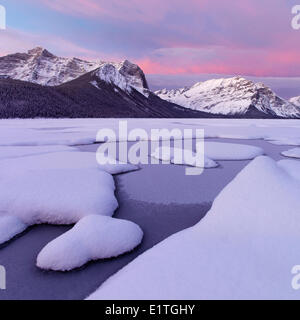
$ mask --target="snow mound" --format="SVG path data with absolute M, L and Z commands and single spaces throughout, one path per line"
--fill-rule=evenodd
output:
M 97 152 L 96 156 L 99 168 L 113 175 L 118 174 L 135 171 L 140 169 L 140 167 L 136 165 L 131 164 L 116 160 L 116 159 L 109 157 L 101 152 Z
M 117 201 L 114 195 L 115 187 L 113 179 L 111 175 L 103 171 L 90 169 L 79 169 L 59 170 L 33 170 L 21 171 L 14 175 L 10 174 L 6 175 L 2 175 L 0 186 L 0 216 L 13 216 L 19 218 L 25 225 L 31 225 L 43 223 L 56 224 L 70 224 L 75 223 L 85 216 L 93 214 L 100 215 L 112 216 L 118 205 Z
M 12 239 L 13 237 L 22 232 L 27 228 L 27 225 L 23 223 L 20 219 L 14 216 L 0 216 L 0 244 L 2 244 Z
M 228 143 L 210 142 L 205 142 L 205 155 L 210 158 L 217 161 L 226 160 L 251 160 L 256 157 L 264 154 L 264 150 L 261 148 L 255 146 L 239 144 Z
M 239 173 L 235 179 L 221 192 L 214 202 L 212 208 L 205 218 L 194 227 L 172 236 L 140 256 L 104 283 L 89 299 L 157 299 L 162 300 L 177 299 L 299 299 L 299 293 L 290 286 L 293 278 L 291 271 L 295 264 L 299 264 L 300 206 L 300 182 L 285 171 L 280 164 L 267 157 L 258 157 Z
M 278 166 L 282 168 L 284 170 L 292 177 L 296 179 L 300 180 L 300 162 L 295 160 L 282 160 L 278 162 Z
M 214 161 L 231 160 L 251 160 L 256 157 L 264 154 L 264 150 L 261 148 L 249 145 L 237 144 L 229 143 L 209 142 L 205 142 L 204 155 L 204 168 L 214 168 L 219 165 Z M 163 147 L 158 147 L 151 155 L 152 157 L 163 161 L 170 162 L 174 164 L 180 164 L 192 166 L 196 166 L 196 160 L 197 154 L 190 150 L 186 149 Z M 203 157 L 203 154 L 199 153 L 198 152 L 198 156 Z
M 134 223 L 124 220 L 116 219 L 102 216 L 90 215 L 79 221 L 72 229 L 45 246 L 37 257 L 37 266 L 42 269 L 60 271 L 68 271 L 82 266 L 90 261 L 101 259 L 112 258 L 116 257 L 132 250 L 141 243 L 143 237 L 143 233 L 139 226 Z
M 174 164 L 191 166 L 209 168 L 214 168 L 218 166 L 216 162 L 209 158 L 200 154 L 198 156 L 203 157 L 203 161 L 200 161 L 197 165 L 196 160 L 197 154 L 193 152 L 190 150 L 186 150 L 178 148 L 160 147 L 159 147 L 155 149 L 155 151 L 150 156 L 154 158 L 165 162 L 169 162 Z M 175 156 L 175 154 L 180 155 L 181 155 L 179 160 L 179 158 Z M 200 162 L 202 162 L 201 166 Z
M 121 162 L 118 162 L 114 164 L 100 164 L 99 167 L 102 170 L 113 175 L 115 175 L 130 172 L 139 170 L 140 168 L 139 166 Z
M 93 144 L 95 141 L 95 137 L 98 129 L 93 130 L 90 132 L 81 131 L 71 132 L 66 132 L 58 130 L 40 130 L 30 129 L 25 127 L 26 123 L 24 120 L 19 120 L 15 123 L 21 127 L 0 127 L 0 146 L 56 146 L 60 145 L 67 146 L 74 146 L 78 145 Z M 22 128 L 22 124 L 23 124 L 25 128 Z M 34 122 L 38 124 L 38 121 Z
M 58 152 L 75 151 L 78 149 L 66 146 L 61 146 L 57 145 L 59 146 L 0 146 L 0 160 L 2 159 L 15 158 L 34 155 L 51 153 Z
M 96 154 L 91 152 L 61 152 L 36 155 L 30 155 L 20 158 L 4 159 L 0 161 L 0 243 L 5 242 L 31 225 L 44 223 L 55 224 L 74 224 L 87 215 L 97 215 L 112 216 L 118 205 L 114 194 L 115 184 L 111 174 L 116 174 L 136 170 L 136 166 L 121 163 L 102 165 L 97 164 Z M 11 156 L 17 156 L 18 149 L 22 155 L 39 150 L 41 152 L 49 151 L 49 147 L 3 147 L 2 149 L 9 148 Z M 58 147 L 58 149 L 64 150 L 68 147 Z M 50 146 L 50 150 L 58 150 L 55 148 Z
M 296 148 L 286 151 L 282 152 L 281 154 L 284 156 L 294 158 L 300 158 L 300 148 Z

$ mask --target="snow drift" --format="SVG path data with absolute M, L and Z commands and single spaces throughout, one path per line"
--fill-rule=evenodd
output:
M 189 299 L 298 299 L 300 294 L 291 287 L 292 276 L 291 271 L 294 265 L 299 263 L 299 250 L 300 216 L 299 209 L 300 177 L 292 175 L 290 159 L 278 163 L 267 157 L 258 157 L 249 164 L 220 194 L 213 203 L 213 207 L 204 219 L 194 227 L 174 235 L 143 254 L 105 282 L 89 299 Z
M 68 271 L 80 267 L 89 261 L 109 258 L 113 258 L 132 250 L 141 243 L 143 237 L 143 233 L 139 226 L 134 223 L 124 220 L 95 215 L 89 215 L 81 220 L 70 230 L 46 245 L 37 257 L 37 266 L 42 269 L 58 271 Z

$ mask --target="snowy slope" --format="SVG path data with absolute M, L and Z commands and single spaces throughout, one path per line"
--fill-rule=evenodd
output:
M 57 57 L 42 47 L 37 47 L 25 53 L 18 53 L 0 57 L 0 74 L 1 78 L 9 76 L 10 79 L 26 81 L 38 84 L 50 86 L 56 86 L 75 79 L 96 69 L 95 73 L 100 79 L 108 83 L 112 83 L 124 91 L 130 92 L 132 87 L 145 95 L 147 92 L 148 87 L 144 73 L 138 66 L 126 60 L 118 63 L 101 61 L 95 62 L 90 62 L 74 58 L 67 58 Z
M 31 82 L 43 85 L 47 85 L 54 86 L 74 79 L 82 75 L 99 67 L 100 63 L 98 62 L 91 62 L 85 61 L 75 58 L 64 58 L 58 57 L 49 52 L 45 48 L 37 47 L 25 53 L 18 53 L 5 56 L 0 58 L 0 75 L 6 75 L 13 79 Z
M 299 162 L 288 160 L 277 162 L 267 157 L 258 157 L 239 173 L 234 180 L 227 185 L 215 200 L 209 214 L 194 227 L 175 234 L 141 255 L 105 282 L 89 299 L 102 300 L 154 299 L 158 300 L 247 299 L 299 299 L 299 291 L 293 289 L 292 282 L 294 276 L 291 272 L 299 260 L 299 237 L 300 217 L 298 208 L 300 204 L 299 193 L 300 189 Z
M 298 97 L 294 97 L 289 100 L 290 103 L 292 103 L 297 106 L 300 107 L 300 96 L 296 96 Z
M 207 112 L 214 114 L 231 115 L 244 115 L 249 112 L 254 108 L 260 112 L 276 116 L 285 117 L 300 117 L 300 109 L 293 104 L 279 97 L 269 88 L 262 83 L 255 83 L 240 77 L 235 77 L 226 79 L 215 79 L 197 83 L 193 86 L 180 89 L 172 90 L 165 89 L 155 92 L 160 98 L 187 108 Z

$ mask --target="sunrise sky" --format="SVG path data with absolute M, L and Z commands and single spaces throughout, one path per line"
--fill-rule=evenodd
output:
M 126 58 L 140 65 L 147 74 L 183 75 L 204 74 L 231 74 L 280 77 L 300 77 L 300 31 L 291 29 L 291 9 L 299 0 L 146 0 L 0 0 L 7 10 L 7 30 L 0 31 L 0 54 L 23 52 L 35 46 L 40 45 L 57 55 L 66 56 L 74 56 L 86 59 L 120 60 Z

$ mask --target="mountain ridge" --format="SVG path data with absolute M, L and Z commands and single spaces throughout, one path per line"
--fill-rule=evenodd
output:
M 233 115 L 241 115 L 246 114 L 250 107 L 254 107 L 259 111 L 263 113 L 285 118 L 300 118 L 300 107 L 279 97 L 268 87 L 261 83 L 256 83 L 238 76 L 238 77 L 215 79 L 197 83 L 190 87 L 172 90 L 163 89 L 155 92 L 160 98 L 165 100 L 182 106 L 186 108 L 214 114 Z
M 37 47 L 30 50 L 26 53 L 19 53 L 11 54 L 1 57 L 0 58 L 0 75 L 4 75 L 8 76 L 12 79 L 17 80 L 26 81 L 42 85 L 55 86 L 65 82 L 70 81 L 78 77 L 87 72 L 89 72 L 95 69 L 99 66 L 100 62 L 90 62 L 76 58 L 63 58 L 55 56 L 47 50 L 41 47 Z
M 42 47 L 36 47 L 24 53 L 15 53 L 0 58 L 0 117 L 133 117 L 232 118 L 300 118 L 300 97 L 293 98 L 289 101 L 280 98 L 268 87 L 261 83 L 255 83 L 240 77 L 215 79 L 197 83 L 190 87 L 172 90 L 163 89 L 154 93 L 150 91 L 145 74 L 139 66 L 127 60 L 119 62 L 111 62 L 101 61 L 91 62 L 75 58 L 64 58 L 58 57 Z M 49 97 L 46 102 L 40 95 Z M 14 93 L 9 86 L 16 88 Z
M 45 86 L 25 81 L 10 79 L 0 79 L 0 118 L 196 118 L 207 117 L 204 113 L 193 111 L 189 111 L 177 105 L 172 104 L 161 99 L 151 92 L 146 96 L 133 88 L 128 92 L 122 90 L 114 84 L 98 78 L 94 71 L 58 86 Z

